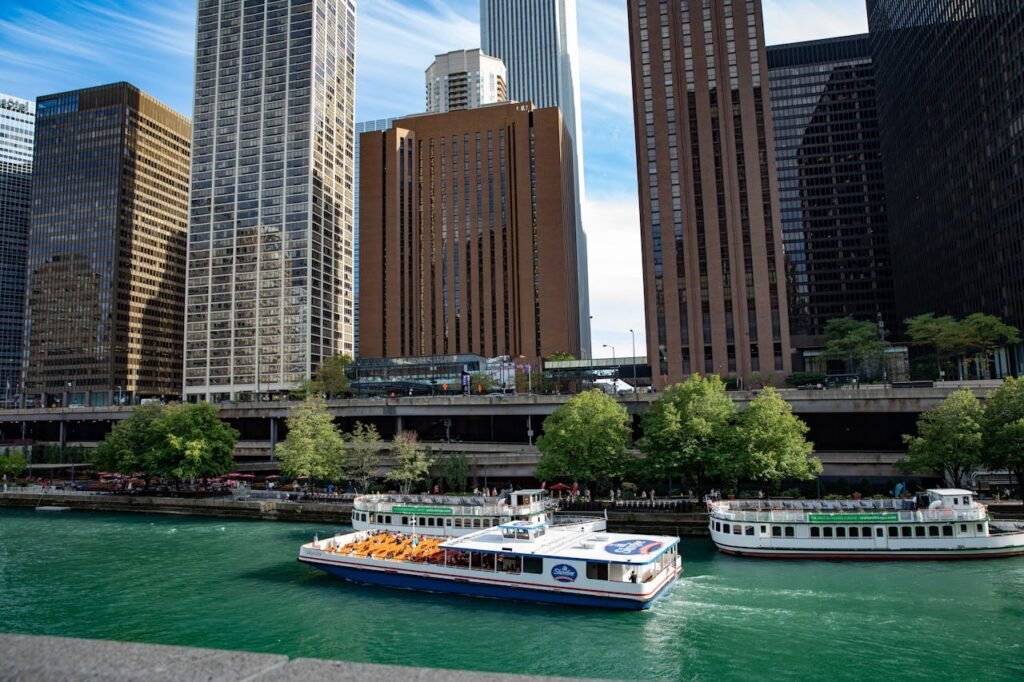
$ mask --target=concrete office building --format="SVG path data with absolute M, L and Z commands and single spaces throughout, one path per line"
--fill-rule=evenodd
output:
M 426 113 L 443 113 L 449 111 L 476 108 L 484 105 L 507 101 L 506 68 L 500 59 L 486 55 L 479 49 L 467 50 L 457 50 L 437 56 L 425 73 L 426 87 Z
M 362 358 L 433 356 L 472 353 L 487 357 L 523 356 L 531 361 L 558 352 L 580 353 L 571 141 L 557 108 L 537 110 L 525 103 L 511 103 L 434 115 L 422 115 L 396 120 L 389 130 L 361 135 L 360 186 L 360 349 Z
M 0 387 L 5 407 L 15 404 L 20 393 L 21 348 L 23 343 L 26 256 L 31 200 L 32 159 L 35 122 L 35 102 L 0 93 Z
M 24 390 L 29 404 L 100 406 L 152 397 L 180 398 L 191 124 L 186 118 L 126 82 L 38 97 L 31 216 L 27 261 L 27 298 L 24 343 Z
M 941 2 L 918 0 L 872 0 L 867 3 L 872 55 L 875 70 L 893 260 L 897 320 L 928 312 L 962 317 L 977 312 L 997 315 L 1019 328 L 1024 328 L 1024 56 L 1024 4 L 1017 0 L 948 0 Z M 1018 371 L 1024 364 L 1024 354 L 1019 348 L 1011 362 Z M 997 358 L 997 373 L 1008 370 Z
M 582 218 L 582 205 L 585 200 L 582 128 L 580 101 L 579 55 L 575 0 L 480 0 L 481 30 L 481 50 L 502 60 L 508 70 L 508 100 L 530 102 L 539 108 L 559 107 L 573 146 L 573 179 L 577 204 L 575 210 L 578 274 L 579 312 L 582 358 L 591 357 L 591 342 L 587 240 Z
M 829 320 L 849 316 L 862 320 L 882 320 L 886 329 L 894 329 L 894 294 L 874 77 L 867 34 L 767 47 L 767 51 L 786 265 L 791 340 L 796 349 L 821 347 L 825 325 Z
M 194 155 L 192 164 L 184 392 L 189 400 L 251 399 L 257 395 L 281 395 L 312 375 L 325 358 L 354 352 L 353 153 L 355 66 L 355 3 L 351 0 L 267 1 L 199 0 L 197 27 Z
M 656 387 L 677 382 L 694 373 L 733 375 L 745 380 L 756 374 L 778 382 L 791 368 L 783 251 L 760 0 L 726 0 L 711 3 L 694 0 L 630 0 L 629 17 L 643 257 L 648 353 Z

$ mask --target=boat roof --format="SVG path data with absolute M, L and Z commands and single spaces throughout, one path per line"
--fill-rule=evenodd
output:
M 445 541 L 439 546 L 444 549 L 496 553 L 504 553 L 560 559 L 568 559 L 642 565 L 652 562 L 660 555 L 678 543 L 679 537 L 629 534 L 587 530 L 585 525 L 574 525 L 549 527 L 546 534 L 528 541 L 504 538 L 499 527 L 485 529 Z
M 515 529 L 526 530 L 540 528 L 549 524 L 542 522 L 533 522 L 526 520 L 516 520 L 500 524 L 498 528 L 509 529 Z
M 512 491 L 512 494 L 542 494 L 540 495 L 546 494 L 547 491 L 542 489 L 522 489 L 520 490 L 516 490 Z
M 949 495 L 971 495 L 976 494 L 971 491 L 963 489 L 953 488 L 935 488 L 933 489 L 928 489 L 928 493 L 933 493 L 944 496 Z

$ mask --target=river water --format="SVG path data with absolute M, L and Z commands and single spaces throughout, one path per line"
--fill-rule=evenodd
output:
M 648 612 L 615 612 L 525 604 L 355 586 L 296 562 L 297 547 L 317 533 L 323 538 L 341 529 L 327 526 L 158 516 L 38 512 L 0 509 L 0 631 L 221 648 L 319 658 L 500 672 L 598 677 L 634 680 L 849 679 L 933 680 L 943 678 L 1001 680 L 1024 680 L 1024 558 L 965 562 L 881 563 L 777 562 L 720 556 L 705 539 L 683 540 L 684 575 L 670 594 Z

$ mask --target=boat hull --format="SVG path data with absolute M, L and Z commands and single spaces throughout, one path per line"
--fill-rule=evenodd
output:
M 774 559 L 808 559 L 831 560 L 885 561 L 902 560 L 956 560 L 1005 558 L 1019 556 L 1024 556 L 1024 534 L 1020 534 L 1021 544 L 1008 544 L 999 546 L 950 548 L 936 547 L 911 547 L 895 549 L 872 548 L 868 547 L 845 549 L 839 549 L 832 547 L 814 548 L 808 547 L 767 547 L 731 545 L 713 537 L 716 546 L 721 553 L 737 556 Z
M 664 581 L 658 590 L 642 599 L 604 595 L 577 593 L 561 590 L 539 589 L 521 585 L 510 585 L 437 575 L 398 568 L 381 569 L 364 567 L 358 564 L 345 564 L 323 562 L 300 556 L 299 561 L 324 571 L 329 574 L 355 583 L 413 590 L 518 601 L 625 610 L 646 610 L 668 591 L 680 572 L 678 566 Z

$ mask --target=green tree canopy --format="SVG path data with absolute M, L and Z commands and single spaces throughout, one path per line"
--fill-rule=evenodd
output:
M 825 340 L 824 355 L 827 359 L 841 360 L 847 365 L 847 371 L 859 371 L 861 366 L 880 361 L 885 349 L 889 345 L 880 334 L 880 326 L 874 322 L 854 320 L 851 316 L 829 320 L 826 324 L 824 331 Z
M 320 366 L 315 378 L 320 390 L 329 397 L 346 396 L 351 394 L 350 382 L 346 372 L 347 367 L 352 363 L 352 358 L 344 354 L 337 354 L 323 361 Z
M 239 436 L 238 432 L 220 419 L 216 407 L 206 402 L 166 406 L 153 425 L 159 436 L 147 456 L 148 472 L 180 480 L 223 475 L 231 471 L 234 465 L 234 447 Z
M 941 472 L 949 485 L 960 486 L 965 478 L 981 464 L 983 452 L 983 425 L 984 415 L 981 404 L 969 389 L 964 388 L 951 393 L 939 406 L 922 414 L 917 421 L 918 436 L 903 435 L 908 447 L 907 457 L 897 462 L 898 468 L 910 472 L 928 473 Z
M 974 313 L 961 320 L 957 320 L 949 315 L 938 317 L 931 312 L 905 319 L 906 330 L 912 345 L 920 347 L 930 347 L 935 351 L 936 361 L 940 371 L 944 361 L 972 354 L 982 354 L 985 358 L 983 367 L 978 368 L 987 375 L 992 353 L 1000 347 L 1020 342 L 1020 334 L 1016 328 L 1006 324 L 998 317 L 981 313 Z M 959 378 L 963 380 L 962 365 L 957 365 L 960 372 Z
M 27 462 L 24 454 L 20 451 L 10 451 L 4 454 L 0 454 L 0 477 L 8 476 L 15 477 L 20 476 L 27 469 Z
M 580 481 L 595 481 L 620 477 L 625 465 L 626 450 L 631 438 L 630 420 L 625 408 L 602 391 L 595 389 L 574 396 L 546 418 L 543 424 L 543 433 L 537 441 L 541 456 L 537 469 L 537 477 L 545 480 L 568 477 Z
M 985 449 L 983 464 L 993 470 L 1008 470 L 1014 474 L 1019 484 L 1024 482 L 1024 378 L 1009 378 L 987 398 L 984 411 L 983 433 Z
M 495 389 L 496 385 L 491 375 L 486 372 L 473 372 L 469 378 L 469 389 L 471 394 L 478 394 L 487 393 Z
M 777 491 L 781 482 L 787 478 L 812 479 L 823 471 L 820 460 L 812 456 L 813 444 L 806 440 L 807 426 L 801 419 L 792 413 L 792 407 L 771 387 L 762 390 L 739 416 L 738 423 L 729 440 L 734 444 L 729 455 L 722 460 L 722 473 L 724 478 L 733 481 L 743 478 L 763 482 L 773 491 Z
M 429 472 L 431 461 L 427 453 L 419 449 L 415 432 L 404 432 L 395 435 L 392 442 L 392 453 L 395 460 L 395 464 L 387 476 L 387 479 L 398 483 L 403 494 L 408 494 L 414 484 L 425 479 Z
M 669 387 L 652 404 L 643 418 L 643 437 L 639 442 L 639 448 L 644 453 L 648 471 L 658 476 L 679 476 L 702 488 L 704 477 L 718 470 L 720 461 L 726 456 L 727 436 L 737 415 L 733 400 L 726 394 L 724 381 L 717 376 L 704 377 L 694 374 L 684 382 Z
M 162 436 L 155 424 L 167 407 L 160 404 L 148 404 L 135 407 L 126 419 L 116 422 L 103 441 L 90 453 L 89 458 L 98 470 L 117 472 L 127 474 L 138 472 L 153 474 L 148 459 Z
M 380 435 L 374 425 L 356 422 L 351 432 L 348 436 L 348 444 L 344 467 L 346 475 L 356 482 L 359 491 L 365 492 L 368 488 L 370 480 L 378 473 L 380 466 Z
M 281 470 L 290 477 L 308 476 L 312 479 L 333 480 L 341 474 L 345 456 L 345 443 L 322 397 L 314 393 L 292 409 L 287 421 L 289 431 L 285 441 L 278 445 L 276 453 L 281 462 Z
M 465 453 L 449 453 L 441 459 L 442 471 L 442 475 L 444 479 L 448 490 L 454 492 L 463 492 L 467 489 L 469 477 L 469 462 Z

